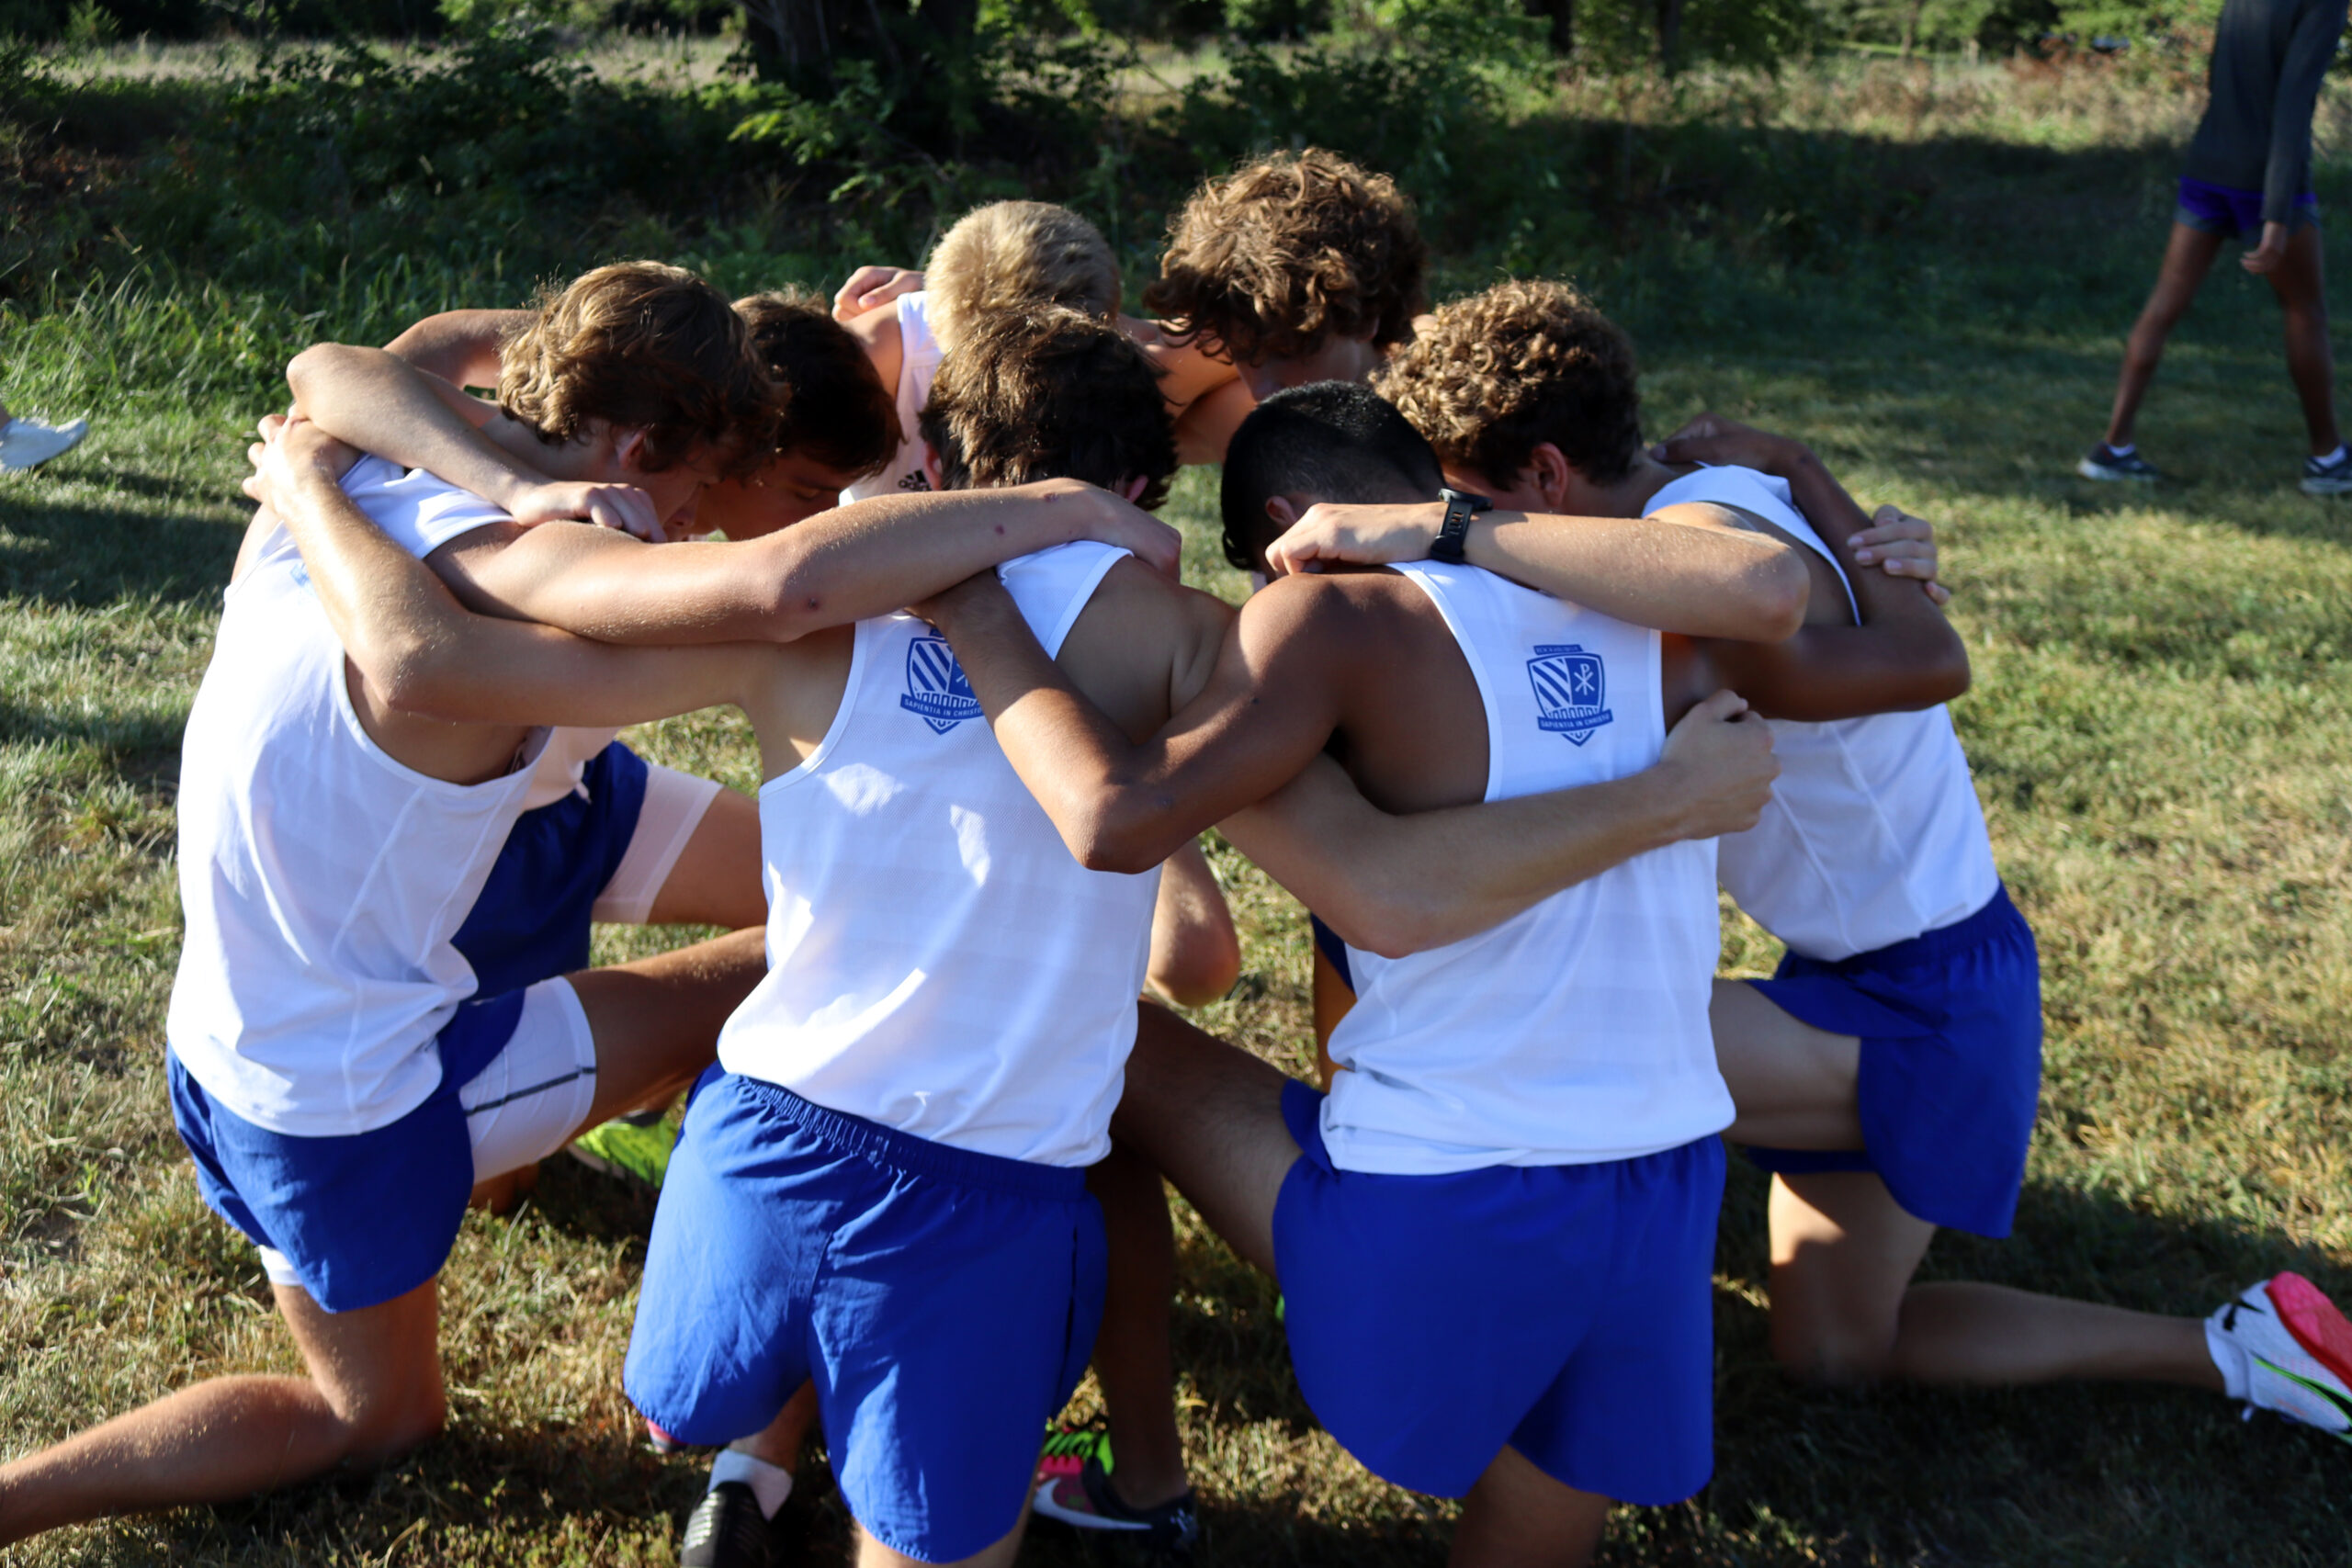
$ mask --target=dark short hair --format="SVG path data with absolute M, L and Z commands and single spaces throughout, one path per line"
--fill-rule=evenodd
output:
M 575 439 L 590 419 L 645 430 L 643 468 L 657 472 L 675 468 L 698 449 L 709 449 L 730 476 L 758 468 L 771 451 L 782 397 L 752 351 L 746 325 L 722 295 L 694 274 L 662 264 L 641 261 L 603 265 L 541 297 L 532 321 L 503 344 L 497 399 L 502 410 L 554 446 Z
M 919 422 L 922 434 L 939 457 L 944 489 L 1016 485 L 1051 478 L 1073 478 L 1110 489 L 1140 478 L 1146 482 L 1136 504 L 1150 510 L 1165 501 L 1177 463 L 1172 426 L 1155 368 L 1138 347 L 1114 326 L 1068 308 L 1047 307 L 983 321 L 944 355 Z
M 893 395 L 882 383 L 863 346 L 847 329 L 832 319 L 826 300 L 796 288 L 757 294 L 736 301 L 735 309 L 748 326 L 752 348 L 787 398 L 775 447 L 778 456 L 803 454 L 836 472 L 863 478 L 881 468 L 896 452 L 902 436 Z
M 1227 447 L 1220 491 L 1224 557 L 1239 570 L 1261 570 L 1263 550 L 1281 533 L 1264 509 L 1270 497 L 1298 492 L 1336 502 L 1385 502 L 1433 499 L 1444 481 L 1438 457 L 1396 407 L 1359 382 L 1328 381 L 1283 390 L 1259 404 L 1237 429 Z

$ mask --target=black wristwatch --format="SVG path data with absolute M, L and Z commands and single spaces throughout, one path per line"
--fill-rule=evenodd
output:
M 1446 503 L 1442 525 L 1430 548 L 1429 558 L 1443 563 L 1458 565 L 1464 563 L 1467 530 L 1474 516 L 1491 509 L 1493 503 L 1490 497 L 1444 487 L 1440 492 Z

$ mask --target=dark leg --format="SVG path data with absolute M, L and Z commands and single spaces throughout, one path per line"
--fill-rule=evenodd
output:
M 2285 344 L 2289 368 L 2305 417 L 2312 456 L 2324 457 L 2335 451 L 2340 440 L 2333 401 L 2333 364 L 2324 287 L 2323 245 L 2317 224 L 2305 224 L 2290 237 L 2286 256 L 2267 276 L 2284 312 Z
M 2176 221 L 2154 288 L 2129 337 L 2110 420 L 2104 439 L 2111 448 L 2132 445 L 2137 414 L 2170 333 L 2188 308 L 2221 248 L 2222 237 Z
M 1173 1235 L 1160 1175 L 1139 1153 L 1115 1142 L 1110 1156 L 1089 1173 L 1089 1187 L 1103 1208 L 1109 1242 L 1109 1274 L 1104 1314 L 1092 1361 L 1104 1397 L 1115 1464 L 1112 1483 L 1117 1495 L 1132 1507 L 1147 1510 L 1182 1495 L 1189 1486 L 1175 1415 L 1170 1321 L 1175 1276 Z

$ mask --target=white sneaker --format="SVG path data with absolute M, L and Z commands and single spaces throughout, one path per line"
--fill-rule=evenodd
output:
M 52 426 L 19 416 L 0 426 L 0 471 L 26 470 L 71 450 L 82 441 L 88 431 L 87 420 L 77 420 L 62 426 Z
M 2245 1394 L 2249 1409 L 2264 1408 L 2352 1442 L 2352 1325 L 2321 1290 L 2298 1274 L 2286 1272 L 2251 1287 L 2207 1320 L 2209 1343 L 2219 1358 L 2233 1351 L 2242 1358 Z

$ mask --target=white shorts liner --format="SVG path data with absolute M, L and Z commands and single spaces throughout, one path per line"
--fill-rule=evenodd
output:
M 601 923 L 646 924 L 659 892 L 721 787 L 717 782 L 655 764 L 649 766 L 646 794 L 630 842 L 613 875 L 594 906 L 591 919 Z
M 567 980 L 557 976 L 527 987 L 514 1032 L 497 1056 L 459 1093 L 473 1154 L 477 1183 L 548 1157 L 563 1147 L 586 1122 L 597 1084 L 594 1038 L 579 997 Z M 300 1285 L 295 1270 L 282 1254 L 266 1247 L 257 1248 L 267 1278 L 273 1284 Z

